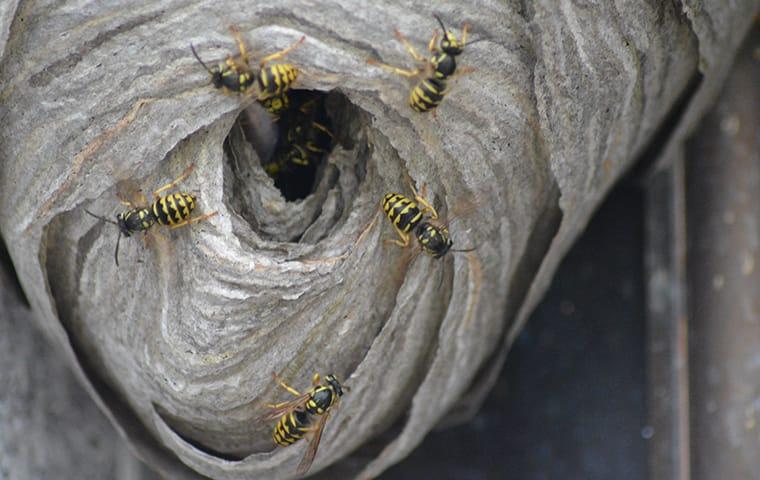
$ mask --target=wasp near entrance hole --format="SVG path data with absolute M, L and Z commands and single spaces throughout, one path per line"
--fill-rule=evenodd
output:
M 163 192 L 170 189 L 190 175 L 194 166 L 190 165 L 180 177 L 154 191 L 155 201 L 149 206 L 136 206 L 130 201 L 121 202 L 130 208 L 116 215 L 116 221 L 104 217 L 85 210 L 90 215 L 100 220 L 116 225 L 119 231 L 114 254 L 116 265 L 119 265 L 118 251 L 121 237 L 128 237 L 133 234 L 141 231 L 145 232 L 156 223 L 172 228 L 177 228 L 204 220 L 217 214 L 217 212 L 213 212 L 194 218 L 190 218 L 191 213 L 194 209 L 196 204 L 196 197 L 192 194 L 184 192 L 178 192 L 165 195 L 159 195 Z
M 225 61 L 220 63 L 212 68 L 208 67 L 199 56 L 191 43 L 190 47 L 197 61 L 210 73 L 211 81 L 215 88 L 219 88 L 228 93 L 248 93 L 251 87 L 256 83 L 258 87 L 258 100 L 264 104 L 265 108 L 271 108 L 265 103 L 269 98 L 281 96 L 296 80 L 299 72 L 298 68 L 291 64 L 279 64 L 267 65 L 272 61 L 280 59 L 304 42 L 305 36 L 286 49 L 276 52 L 261 59 L 258 74 L 254 73 L 250 66 L 250 59 L 247 48 L 237 27 L 233 25 L 229 27 L 231 32 L 235 39 L 238 50 L 238 56 L 228 55 Z
M 422 251 L 434 258 L 440 258 L 449 252 L 469 252 L 475 249 L 452 249 L 453 243 L 449 233 L 447 224 L 440 224 L 434 221 L 438 219 L 438 214 L 434 207 L 418 194 L 415 188 L 410 184 L 413 194 L 413 200 L 399 193 L 387 193 L 382 200 L 382 208 L 400 239 L 387 239 L 386 242 L 390 242 L 405 248 L 409 246 L 411 232 L 416 238 Z M 429 213 L 429 220 L 424 217 Z
M 465 21 L 462 27 L 462 34 L 461 39 L 457 39 L 455 35 L 446 29 L 441 19 L 436 14 L 435 17 L 443 32 L 440 42 L 436 45 L 438 38 L 438 31 L 434 32 L 427 49 L 433 54 L 429 59 L 423 57 L 397 29 L 394 36 L 404 45 L 406 50 L 413 58 L 418 65 L 413 69 L 405 69 L 382 63 L 374 59 L 369 59 L 368 63 L 373 64 L 393 73 L 409 78 L 423 78 L 413 87 L 409 97 L 409 104 L 412 109 L 418 112 L 426 112 L 434 110 L 441 102 L 448 91 L 447 81 L 453 77 L 457 69 L 455 57 L 463 52 L 466 43 L 469 26 Z M 460 69 L 459 74 L 468 73 L 472 69 Z

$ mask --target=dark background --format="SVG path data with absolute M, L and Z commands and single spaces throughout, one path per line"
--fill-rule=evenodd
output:
M 645 321 L 643 278 L 643 197 L 636 178 L 628 178 L 615 189 L 594 217 L 585 232 L 563 261 L 545 298 L 533 314 L 509 354 L 500 377 L 479 413 L 466 425 L 431 433 L 408 458 L 383 474 L 381 479 L 506 479 L 533 480 L 550 479 L 621 480 L 646 478 L 646 437 L 649 430 L 645 425 L 644 343 Z

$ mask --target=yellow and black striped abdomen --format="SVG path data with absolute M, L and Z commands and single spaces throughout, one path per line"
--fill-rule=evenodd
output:
M 261 69 L 258 76 L 258 81 L 260 92 L 260 98 L 265 98 L 271 96 L 277 96 L 285 92 L 296 79 L 298 75 L 298 70 L 293 64 L 274 64 Z
M 152 212 L 158 223 L 162 225 L 174 225 L 188 219 L 195 206 L 195 197 L 188 193 L 173 193 L 160 198 L 155 201 L 152 206 Z
M 442 80 L 434 78 L 428 78 L 419 82 L 413 89 L 410 95 L 409 104 L 414 111 L 421 112 L 426 112 L 431 110 L 438 106 L 446 93 L 446 83 Z
M 416 203 L 403 195 L 396 193 L 390 193 L 385 195 L 383 202 L 383 209 L 390 221 L 402 232 L 407 233 L 411 231 L 419 222 L 423 215 Z
M 292 444 L 301 439 L 307 432 L 311 422 L 309 414 L 304 411 L 296 410 L 284 415 L 280 418 L 273 431 L 273 438 L 276 443 L 281 446 L 287 446 Z

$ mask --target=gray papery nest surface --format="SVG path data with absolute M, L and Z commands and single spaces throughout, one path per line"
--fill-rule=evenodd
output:
M 0 5 L 0 228 L 40 327 L 60 349 L 85 386 L 141 458 L 170 478 L 291 478 L 306 445 L 275 449 L 271 439 L 272 422 L 258 422 L 263 403 L 288 398 L 270 377 L 275 370 L 298 389 L 307 389 L 312 373 L 334 373 L 351 388 L 328 423 L 312 472 L 371 478 L 409 453 L 436 424 L 473 411 L 486 393 L 515 334 L 544 291 L 558 263 L 613 183 L 642 155 L 666 120 L 676 123 L 663 149 L 685 136 L 714 97 L 759 1 L 553 2 L 275 1 L 50 2 L 9 0 Z M 191 42 L 210 63 L 235 50 L 228 25 L 238 25 L 255 59 L 307 37 L 287 59 L 305 70 L 295 88 L 323 91 L 340 142 L 321 170 L 312 196 L 286 203 L 262 168 L 260 156 L 271 147 L 271 132 L 255 150 L 242 132 L 238 116 L 249 101 L 215 91 L 188 48 Z M 458 62 L 475 70 L 458 78 L 435 116 L 415 113 L 406 105 L 411 83 L 365 63 L 369 57 L 410 68 L 413 62 L 393 36 L 396 27 L 423 51 L 435 27 L 434 12 L 455 32 L 468 20 L 473 41 Z M 193 164 L 196 168 L 180 189 L 198 194 L 200 214 L 218 210 L 216 217 L 176 231 L 158 226 L 145 238 L 122 239 L 119 269 L 112 260 L 117 229 L 85 214 L 85 208 L 111 218 L 123 208 L 117 199 L 140 191 L 146 196 Z M 406 177 L 412 178 L 445 217 L 458 215 L 450 227 L 456 247 L 477 249 L 437 260 L 383 243 L 394 234 L 378 207 L 385 192 L 410 193 Z M 262 109 L 247 112 L 261 123 Z

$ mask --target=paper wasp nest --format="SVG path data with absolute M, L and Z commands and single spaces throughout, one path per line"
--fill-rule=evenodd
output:
M 0 7 L 0 158 L 0 228 L 42 330 L 65 351 L 67 361 L 142 459 L 171 478 L 290 478 L 306 445 L 275 449 L 271 439 L 272 423 L 258 422 L 264 403 L 288 398 L 271 380 L 273 370 L 304 391 L 313 373 L 334 373 L 351 389 L 330 419 L 311 472 L 371 478 L 409 453 L 436 424 L 453 414 L 471 412 L 486 393 L 520 325 L 543 293 L 557 264 L 615 180 L 633 164 L 669 113 L 684 106 L 674 138 L 683 137 L 711 99 L 758 2 L 746 0 L 728 8 L 718 1 L 572 5 L 566 2 L 434 2 L 365 2 L 359 10 L 352 1 L 297 2 L 151 2 L 126 8 L 117 3 L 10 2 Z M 230 24 L 238 25 L 255 61 L 306 35 L 306 41 L 286 58 L 304 71 L 295 88 L 323 92 L 338 144 L 317 173 L 312 194 L 287 203 L 261 166 L 272 136 L 264 133 L 254 149 L 238 117 L 250 100 L 216 91 L 190 51 L 190 42 L 211 65 L 235 50 Z M 468 20 L 472 42 L 457 60 L 474 71 L 455 79 L 436 115 L 415 113 L 406 105 L 412 82 L 367 64 L 368 57 L 411 68 L 413 62 L 392 34 L 396 27 L 422 52 L 436 27 L 434 12 L 455 32 Z M 477 248 L 436 260 L 383 242 L 395 234 L 378 208 L 385 192 L 410 193 L 407 178 L 412 178 L 445 218 L 465 211 L 449 226 L 456 246 Z M 194 172 L 176 188 L 198 195 L 198 214 L 218 211 L 211 219 L 175 230 L 156 225 L 147 236 L 121 239 L 119 268 L 112 261 L 117 228 L 86 215 L 85 209 L 110 218 L 123 209 L 119 197 L 147 196 L 191 165 Z

